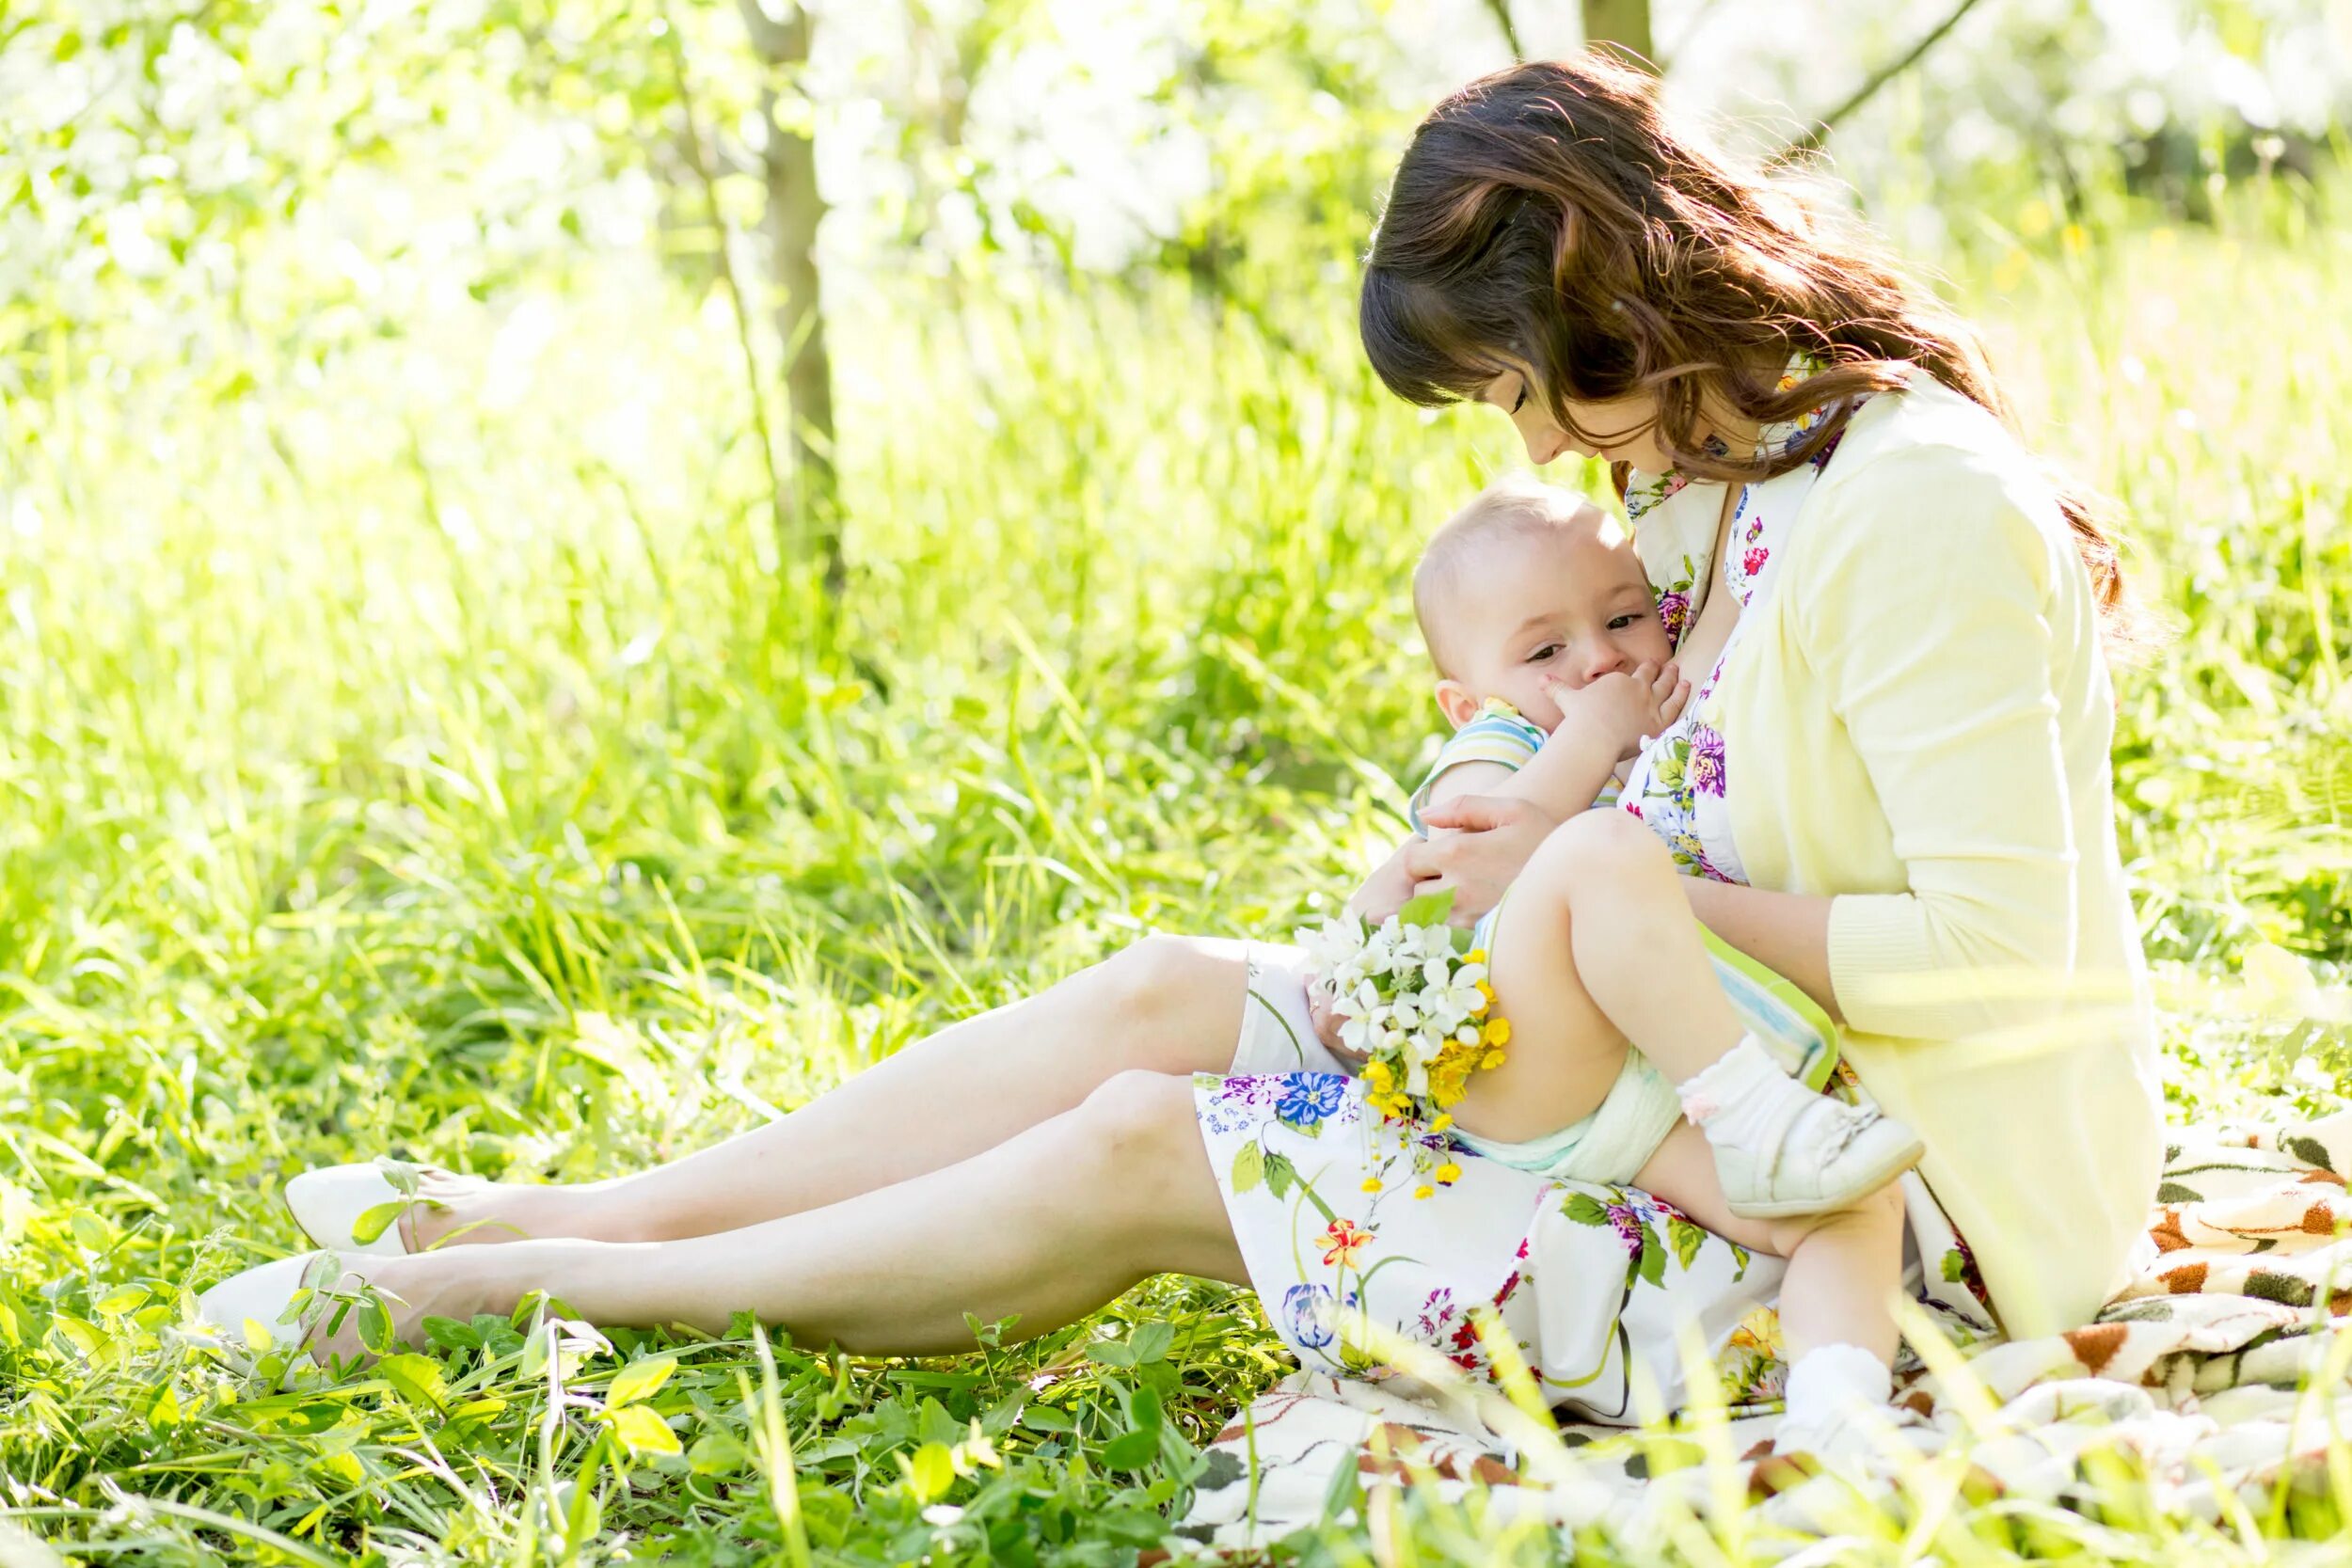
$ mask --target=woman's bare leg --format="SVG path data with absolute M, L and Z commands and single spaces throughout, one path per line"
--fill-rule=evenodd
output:
M 482 1183 L 428 1177 L 424 1191 L 436 1204 L 412 1212 L 408 1233 L 412 1250 L 449 1237 L 453 1243 L 513 1243 L 523 1238 L 571 1237 L 611 1242 L 652 1242 L 728 1231 L 833 1204 L 965 1160 L 1081 1103 L 1091 1091 L 1124 1070 L 1180 1075 L 1229 1066 L 1242 1021 L 1247 971 L 1244 943 L 1154 936 L 1040 994 L 936 1032 L 866 1069 L 780 1120 L 649 1171 L 597 1182 L 552 1186 Z
M 1664 847 L 1645 825 L 1617 811 L 1596 810 L 1568 820 L 1545 841 L 1513 887 L 1497 927 L 1489 961 L 1498 1011 L 1512 1023 L 1512 1042 L 1501 1066 L 1474 1077 L 1456 1115 L 1463 1126 L 1483 1135 L 1516 1140 L 1542 1136 L 1591 1114 L 1614 1085 L 1630 1040 L 1676 1082 L 1695 1074 L 1740 1042 L 1744 1031 L 1720 987 L 1677 874 Z
M 652 1243 L 545 1240 L 359 1261 L 355 1273 L 400 1298 L 394 1326 L 406 1338 L 424 1317 L 511 1311 L 526 1293 L 543 1290 L 595 1323 L 645 1327 L 679 1323 L 718 1333 L 742 1309 L 806 1342 L 879 1354 L 934 1354 L 972 1349 L 966 1312 L 988 1323 L 1017 1313 L 1016 1337 L 1039 1335 L 1085 1316 L 1152 1273 L 1179 1272 L 1234 1281 L 1248 1277 L 1196 1123 L 1188 1077 L 1130 1070 L 1103 1081 L 1083 1101 L 965 1161 L 842 1201 L 719 1234 Z M 329 1350 L 347 1356 L 358 1350 L 349 1323 Z

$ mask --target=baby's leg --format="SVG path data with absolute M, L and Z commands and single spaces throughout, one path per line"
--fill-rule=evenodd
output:
M 1518 1141 L 1556 1130 L 1594 1111 L 1607 1095 L 1629 1048 L 1637 1049 L 1677 1087 L 1684 1110 L 1711 1141 L 1730 1201 L 1747 1214 L 1769 1217 L 1841 1212 L 1886 1185 L 1924 1152 L 1917 1137 L 1873 1108 L 1848 1105 L 1810 1091 L 1787 1073 L 1761 1042 L 1749 1038 L 1720 984 L 1671 856 L 1645 824 L 1619 812 L 1597 809 L 1565 822 L 1538 848 L 1499 916 L 1490 956 L 1497 1007 L 1514 1031 L 1504 1064 L 1474 1078 L 1457 1120 L 1476 1134 Z
M 1516 1141 L 1542 1136 L 1593 1113 L 1615 1083 L 1631 1037 L 1672 1080 L 1683 1080 L 1718 1059 L 1742 1038 L 1743 1030 L 1718 983 L 1677 874 L 1662 844 L 1641 823 L 1616 811 L 1596 810 L 1572 818 L 1547 839 L 1513 885 L 1497 921 L 1488 960 L 1497 1010 L 1513 1030 L 1502 1064 L 1473 1076 L 1455 1119 L 1479 1135 Z
M 1888 1301 L 1901 1285 L 1903 1208 L 1899 1188 L 1891 1182 L 1850 1208 L 1827 1213 L 1772 1220 L 1746 1219 L 1732 1213 L 1724 1197 L 1710 1145 L 1700 1131 L 1686 1121 L 1676 1127 L 1632 1184 L 1679 1208 L 1707 1229 L 1751 1249 L 1787 1259 L 1779 1310 L 1787 1355 L 1792 1367 L 1812 1351 L 1835 1344 L 1860 1347 L 1884 1365 L 1891 1365 L 1899 1335 Z

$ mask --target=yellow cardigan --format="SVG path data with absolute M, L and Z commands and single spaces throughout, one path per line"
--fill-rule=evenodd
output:
M 1922 375 L 1911 388 L 1867 403 L 1814 487 L 1704 715 L 1726 737 L 1733 835 L 1754 886 L 1833 896 L 1828 961 L 1854 1069 L 1877 1101 L 1926 1141 L 1924 1177 L 1973 1252 L 2008 1332 L 2041 1336 L 2087 1323 L 2111 1291 L 2143 1232 L 2159 1177 L 2162 1114 L 2145 971 L 2113 826 L 2109 755 L 2114 705 L 2088 577 L 2051 490 L 2020 443 L 1986 411 Z

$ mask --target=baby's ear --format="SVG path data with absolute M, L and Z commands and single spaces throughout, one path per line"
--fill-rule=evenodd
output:
M 1437 700 L 1441 711 L 1454 729 L 1460 729 L 1470 723 L 1482 711 L 1483 704 L 1470 689 L 1458 681 L 1444 678 L 1436 687 Z

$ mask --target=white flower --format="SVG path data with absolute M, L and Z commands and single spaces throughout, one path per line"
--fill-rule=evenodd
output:
M 1422 1006 L 1425 1015 L 1442 1018 L 1446 1028 L 1454 1028 L 1468 1020 L 1485 1000 L 1473 982 L 1466 982 L 1458 973 L 1449 984 L 1433 987 L 1422 994 Z
M 1295 933 L 1295 941 L 1311 954 L 1319 969 L 1331 969 L 1354 958 L 1363 947 L 1367 936 L 1362 921 L 1353 916 L 1332 917 L 1312 927 L 1302 927 Z
M 1374 1027 L 1366 1018 L 1346 1015 L 1341 1028 L 1342 1046 L 1352 1053 L 1364 1053 L 1369 1051 Z
M 1423 1014 L 1421 1000 L 1409 994 L 1398 997 L 1393 1006 L 1393 1015 L 1399 1026 L 1409 1029 L 1421 1023 Z
M 1452 927 L 1441 925 L 1416 927 L 1412 934 L 1415 956 L 1424 959 L 1452 957 L 1454 951 L 1454 937 Z
M 1475 1025 L 1464 1024 L 1455 1030 L 1454 1038 L 1463 1045 L 1477 1045 L 1481 1037 L 1481 1032 Z

